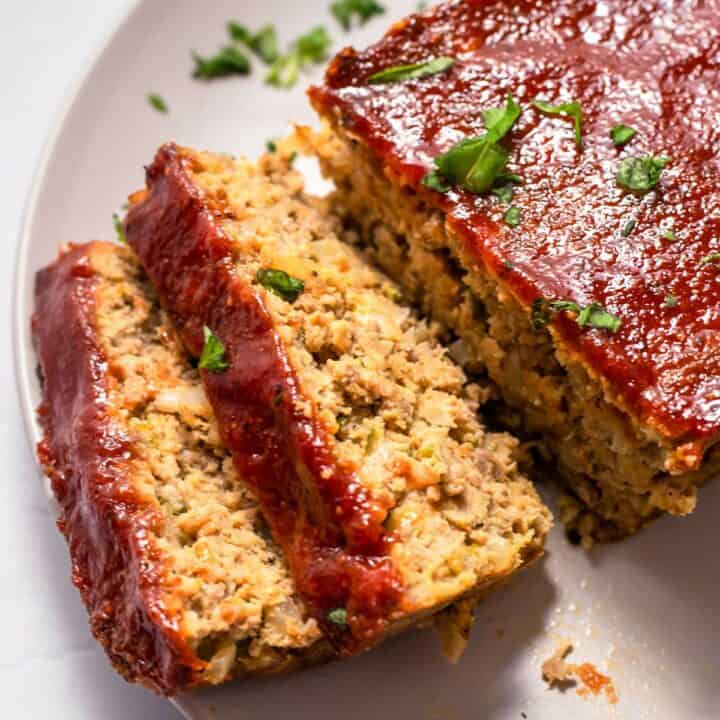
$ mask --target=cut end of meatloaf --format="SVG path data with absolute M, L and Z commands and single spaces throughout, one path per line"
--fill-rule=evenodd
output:
M 427 205 L 422 196 L 395 179 L 364 145 L 337 126 L 317 132 L 298 128 L 298 146 L 318 157 L 324 174 L 336 184 L 330 203 L 348 230 L 345 236 L 355 237 L 358 249 L 399 283 L 405 298 L 440 326 L 453 357 L 474 377 L 485 377 L 498 389 L 504 409 L 496 415 L 508 428 L 524 437 L 541 437 L 546 452 L 557 459 L 560 479 L 570 493 L 561 501 L 560 518 L 586 547 L 597 541 L 616 540 L 633 533 L 663 512 L 682 515 L 693 511 L 699 486 L 720 471 L 720 448 L 709 449 L 700 468 L 687 472 L 687 463 L 677 460 L 685 451 L 683 445 L 662 436 L 627 414 L 608 385 L 547 329 L 533 328 L 532 309 L 517 300 L 496 273 L 481 265 L 450 226 L 444 213 Z
M 39 416 L 45 432 L 39 453 L 61 508 L 59 524 L 70 545 L 74 578 L 88 610 L 93 633 L 104 646 L 117 670 L 125 677 L 168 695 L 200 685 L 215 684 L 250 673 L 273 673 L 322 660 L 331 652 L 297 595 L 285 560 L 271 537 L 253 497 L 239 479 L 228 453 L 224 449 L 198 374 L 179 341 L 136 259 L 127 248 L 99 242 L 65 249 L 57 261 L 37 276 L 34 334 L 43 380 L 43 403 Z
M 551 518 L 528 480 L 518 471 L 515 455 L 517 441 L 507 434 L 487 432 L 476 414 L 488 391 L 469 382 L 436 339 L 435 328 L 415 317 L 396 285 L 374 269 L 338 237 L 339 226 L 321 202 L 309 198 L 286 153 L 265 156 L 256 164 L 167 144 L 148 171 L 148 189 L 136 197 L 126 223 L 127 235 L 194 355 L 203 350 L 201 327 L 208 326 L 224 345 L 227 369 L 202 374 L 222 435 L 245 479 L 254 489 L 275 536 L 288 557 L 300 595 L 336 644 L 357 650 L 466 596 L 476 596 L 541 554 Z M 296 292 L 288 294 L 267 282 L 268 270 L 292 278 Z M 393 593 L 374 592 L 391 576 Z M 365 505 L 361 514 L 351 512 L 359 497 Z M 308 436 L 323 460 L 308 452 Z M 192 265 L 195 276 L 175 282 Z

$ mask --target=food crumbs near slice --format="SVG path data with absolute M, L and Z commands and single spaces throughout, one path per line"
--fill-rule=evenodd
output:
M 512 228 L 518 227 L 521 222 L 521 212 L 519 208 L 515 206 L 511 206 L 506 212 L 504 216 L 504 220 L 507 225 Z
M 701 259 L 700 264 L 702 266 L 714 263 L 720 263 L 720 252 L 714 252 L 707 255 Z
M 263 61 L 267 64 L 271 64 L 277 60 L 280 55 L 277 34 L 275 27 L 269 24 L 262 27 L 257 33 L 253 33 L 246 27 L 234 21 L 230 21 L 227 25 L 228 33 L 233 40 L 243 44 Z
M 265 80 L 267 84 L 286 89 L 293 87 L 298 80 L 300 71 L 309 64 L 322 62 L 326 59 L 331 43 L 331 39 L 325 27 L 316 27 L 293 42 L 287 52 L 277 58 L 270 68 Z
M 391 67 L 373 74 L 368 79 L 369 84 L 378 84 L 391 83 L 419 79 L 443 73 L 453 67 L 456 62 L 454 58 L 443 56 L 426 61 L 413 64 L 396 66 Z
M 204 336 L 204 347 L 198 365 L 200 369 L 207 370 L 213 372 L 221 372 L 225 370 L 229 367 L 225 357 L 225 347 L 221 341 L 216 337 L 208 326 L 204 326 L 203 330 Z
M 205 57 L 193 52 L 193 58 L 195 66 L 192 74 L 194 78 L 207 80 L 235 75 L 248 75 L 251 69 L 250 61 L 244 54 L 235 47 L 227 46 L 218 51 L 215 56 Z
M 337 608 L 330 611 L 327 615 L 327 619 L 331 622 L 339 626 L 343 627 L 347 627 L 347 612 L 345 608 Z
M 163 97 L 158 94 L 154 93 L 147 94 L 147 100 L 151 107 L 161 113 L 167 114 L 169 112 L 169 108 L 166 102 Z
M 117 241 L 121 244 L 126 244 L 127 240 L 125 230 L 122 221 L 117 213 L 114 213 L 112 217 L 113 223 L 117 238 Z
M 357 16 L 360 24 L 363 25 L 374 16 L 384 14 L 386 9 L 374 0 L 338 0 L 330 5 L 330 11 L 346 32 L 351 29 L 353 17 Z
M 638 132 L 633 128 L 622 124 L 618 124 L 611 129 L 610 136 L 615 146 L 620 147 L 629 142 Z
M 645 156 L 643 157 L 627 157 L 621 163 L 616 176 L 617 183 L 624 188 L 637 193 L 644 194 L 655 188 L 659 183 L 663 170 L 671 160 L 668 156 Z
M 575 101 L 553 105 L 548 102 L 537 99 L 531 104 L 540 112 L 549 115 L 555 115 L 572 118 L 574 123 L 575 139 L 577 147 L 582 147 L 582 127 L 583 117 L 581 105 L 579 101 Z
M 302 292 L 304 291 L 305 285 L 303 281 L 289 275 L 284 271 L 276 269 L 259 269 L 256 276 L 259 283 L 268 290 L 290 303 L 294 303 Z
M 678 301 L 677 297 L 671 294 L 667 294 L 664 299 L 663 303 L 664 307 L 670 308 L 674 308 L 678 305 Z

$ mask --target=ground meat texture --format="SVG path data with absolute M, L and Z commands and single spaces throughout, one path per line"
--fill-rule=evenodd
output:
M 148 173 L 148 189 L 135 196 L 126 225 L 127 234 L 193 354 L 201 355 L 203 325 L 209 325 L 227 347 L 228 370 L 202 375 L 226 445 L 231 448 L 242 477 L 256 492 L 266 519 L 289 560 L 300 595 L 339 648 L 351 653 L 466 596 L 476 596 L 538 556 L 551 521 L 530 483 L 518 471 L 515 455 L 518 442 L 506 434 L 487 432 L 476 414 L 488 391 L 469 382 L 436 339 L 435 328 L 417 319 L 394 284 L 338 238 L 339 225 L 323 204 L 304 195 L 301 176 L 290 168 L 289 153 L 282 150 L 254 164 L 171 145 L 162 147 Z M 373 537 L 344 508 L 336 520 L 335 503 L 343 503 L 349 488 L 367 503 Z M 273 291 L 261 278 L 266 271 L 281 271 L 302 284 L 302 291 L 291 296 Z M 311 434 L 324 462 L 297 462 L 306 450 L 301 433 Z M 248 362 L 271 368 L 272 383 L 249 382 Z M 339 636 L 330 613 L 339 606 L 346 610 L 348 627 Z M 394 595 L 386 594 L 385 578 L 375 572 L 381 566 L 389 569 Z M 254 349 L 261 324 L 264 342 L 260 356 Z M 272 466 L 266 463 L 268 444 L 261 439 L 272 438 Z M 371 583 L 359 582 L 365 567 L 372 568 Z M 281 467 L 281 482 L 268 476 Z

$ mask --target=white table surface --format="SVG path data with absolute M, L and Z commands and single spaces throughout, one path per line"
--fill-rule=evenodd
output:
M 0 588 L 0 636 L 4 650 L 0 663 L 0 712 L 4 718 L 56 720 L 178 720 L 179 715 L 170 704 L 137 687 L 129 686 L 112 672 L 105 656 L 88 631 L 87 618 L 77 593 L 69 581 L 69 562 L 66 548 L 48 513 L 47 502 L 23 425 L 15 388 L 10 320 L 16 247 L 26 196 L 43 146 L 67 99 L 102 43 L 129 6 L 129 0 L 32 0 L 21 3 L 0 3 L 0 67 L 4 68 L 0 118 L 0 188 L 0 269 L 4 311 L 1 317 L 0 338 L 4 362 L 0 364 L 0 380 L 3 391 L 0 407 L 0 452 L 4 473 L 0 494 Z

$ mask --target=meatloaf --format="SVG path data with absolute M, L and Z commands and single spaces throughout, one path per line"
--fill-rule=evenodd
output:
M 442 4 L 394 25 L 381 41 L 361 52 L 346 48 L 331 63 L 323 86 L 310 88 L 311 101 L 326 123 L 326 131 L 308 139 L 337 189 L 335 200 L 347 223 L 359 229 L 366 250 L 402 287 L 406 296 L 444 326 L 457 358 L 473 373 L 487 374 L 503 394 L 502 416 L 520 432 L 541 437 L 573 496 L 565 501 L 562 517 L 585 543 L 629 535 L 662 512 L 683 515 L 694 509 L 698 486 L 720 468 L 720 183 L 719 156 L 720 6 L 716 1 L 469 0 Z
M 59 524 L 70 546 L 73 579 L 88 610 L 93 633 L 106 650 L 118 672 L 168 695 L 202 684 L 214 684 L 249 673 L 273 673 L 329 657 L 331 649 L 295 591 L 286 560 L 271 537 L 254 498 L 240 480 L 228 453 L 224 450 L 197 372 L 181 345 L 136 259 L 127 249 L 107 242 L 65 248 L 58 260 L 37 276 L 34 334 L 43 382 L 43 403 L 39 415 L 45 434 L 38 451 L 61 509 Z
M 128 242 L 137 254 L 191 355 L 199 359 L 200 374 L 224 444 L 232 454 L 238 473 L 256 497 L 274 537 L 286 557 L 298 593 L 328 639 L 341 654 L 352 654 L 456 601 L 478 596 L 541 553 L 550 518 L 529 481 L 519 473 L 513 453 L 518 443 L 508 435 L 486 432 L 476 413 L 486 393 L 453 364 L 427 324 L 418 320 L 401 300 L 397 286 L 366 264 L 336 233 L 337 224 L 321 205 L 304 195 L 301 176 L 291 168 L 292 156 L 283 148 L 254 164 L 169 144 L 161 148 L 147 171 L 147 188 L 133 196 L 125 225 Z

